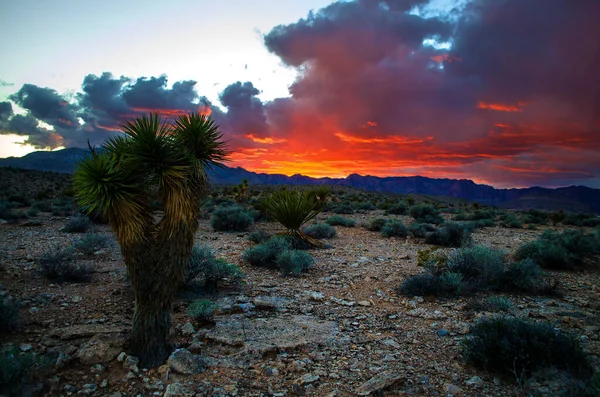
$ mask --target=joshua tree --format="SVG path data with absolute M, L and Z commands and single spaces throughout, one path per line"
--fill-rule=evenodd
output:
M 297 237 L 307 242 L 314 247 L 323 247 L 323 243 L 303 233 L 300 229 L 304 224 L 315 217 L 324 209 L 329 193 L 328 188 L 318 187 L 316 188 L 301 190 L 290 190 L 283 188 L 272 193 L 264 199 L 264 205 L 269 215 L 274 219 L 281 223 L 287 230 L 285 234 L 293 237 Z
M 219 165 L 228 156 L 217 125 L 210 118 L 193 113 L 176 118 L 173 123 L 162 122 L 156 114 L 137 118 L 123 124 L 122 129 L 124 134 L 108 140 L 100 151 L 92 149 L 92 155 L 79 163 L 74 176 L 74 185 L 78 204 L 90 213 L 99 213 L 108 219 L 119 243 L 135 295 L 135 303 L 132 334 L 129 343 L 129 351 L 140 359 L 140 363 L 146 367 L 157 367 L 169 356 L 171 347 L 168 338 L 171 322 L 173 296 L 184 277 L 193 246 L 193 238 L 197 229 L 201 198 L 207 194 L 208 182 L 205 170 Z

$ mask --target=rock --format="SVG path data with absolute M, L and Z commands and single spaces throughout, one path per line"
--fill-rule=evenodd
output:
M 473 386 L 477 386 L 481 384 L 483 382 L 481 378 L 477 376 L 475 376 L 464 382 L 467 384 L 465 385 Z
M 81 324 L 63 328 L 58 328 L 51 330 L 48 334 L 48 336 L 58 338 L 62 340 L 68 340 L 86 338 L 102 334 L 124 334 L 131 329 L 127 327 L 121 327 L 102 324 Z
M 72 359 L 72 357 L 67 354 L 63 353 L 59 353 L 55 363 L 55 367 L 56 369 L 60 369 L 67 365 Z
M 189 322 L 186 322 L 181 328 L 181 330 L 182 334 L 186 336 L 193 335 L 195 332 L 194 326 Z
M 309 298 L 314 301 L 321 302 L 325 300 L 325 297 L 323 293 L 314 291 L 310 291 L 312 292 L 309 292 Z
M 158 369 L 158 373 L 163 380 L 168 380 L 170 373 L 170 367 L 167 365 L 161 365 Z
M 367 307 L 371 305 L 372 304 L 368 301 L 364 300 L 362 301 L 358 301 L 357 304 L 361 306 Z
M 175 383 L 168 385 L 163 396 L 164 397 L 193 397 L 195 394 L 195 392 L 190 390 L 186 388 L 180 383 Z
M 339 331 L 337 324 L 331 321 L 322 321 L 310 316 L 298 315 L 284 318 L 275 317 L 267 318 L 260 318 L 249 320 L 240 316 L 232 316 L 225 318 L 217 319 L 215 326 L 206 333 L 205 338 L 210 341 L 231 346 L 244 347 L 250 351 L 264 353 L 275 350 L 280 351 L 297 348 L 311 344 L 332 344 L 341 342 L 338 337 Z
M 446 393 L 452 396 L 457 396 L 464 393 L 462 389 L 461 388 L 450 383 L 445 383 L 443 387 L 445 393 Z
M 267 376 L 277 376 L 279 374 L 279 370 L 276 368 L 272 368 L 269 366 L 266 367 L 266 372 Z
M 253 303 L 257 310 L 279 310 L 285 306 L 285 298 L 266 296 L 260 296 L 254 298 L 252 303 Z
M 93 394 L 98 388 L 97 384 L 84 384 L 82 388 L 78 393 L 78 394 L 89 395 Z
M 74 297 L 73 295 L 72 302 L 77 303 L 82 301 L 82 297 L 77 295 L 75 295 Z
M 123 348 L 124 341 L 121 339 L 101 339 L 97 334 L 95 337 L 89 340 L 82 345 L 77 353 L 77 356 L 82 363 L 88 365 L 107 363 L 115 358 Z
M 397 349 L 401 348 L 401 345 L 399 343 L 392 339 L 386 339 L 388 340 L 383 340 L 382 343 L 383 344 L 387 346 L 389 346 Z
M 395 372 L 389 371 L 385 371 L 373 377 L 363 384 L 356 390 L 356 394 L 363 396 L 369 395 L 373 393 L 377 393 L 386 388 L 392 385 L 402 378 L 402 375 Z
M 23 352 L 27 352 L 32 350 L 32 345 L 30 344 L 21 344 L 20 346 L 20 350 Z
M 444 329 L 440 329 L 436 332 L 437 334 L 437 335 L 441 337 L 445 337 L 450 335 L 449 331 L 448 331 Z
M 139 371 L 138 365 L 140 360 L 136 357 L 130 355 L 126 355 L 122 361 L 123 361 L 123 368 L 134 373 L 138 373 Z
M 190 352 L 196 355 L 198 355 L 202 353 L 203 346 L 204 346 L 202 342 L 195 342 L 191 344 L 186 349 L 190 351 Z
M 337 304 L 345 306 L 354 306 L 356 303 L 352 301 L 347 301 L 343 299 L 336 298 L 332 296 L 330 299 L 331 301 Z
M 442 312 L 437 310 L 432 312 L 427 310 L 423 308 L 417 308 L 406 312 L 410 315 L 414 317 L 418 317 L 431 320 L 438 319 L 445 319 L 447 316 Z
M 172 370 L 177 373 L 182 374 L 195 374 L 202 373 L 206 367 L 206 363 L 200 356 L 196 356 L 190 352 L 186 349 L 176 349 L 169 357 L 167 363 Z
M 310 384 L 317 382 L 320 378 L 318 375 L 308 374 L 306 374 L 301 377 L 295 380 L 294 383 L 302 386 Z

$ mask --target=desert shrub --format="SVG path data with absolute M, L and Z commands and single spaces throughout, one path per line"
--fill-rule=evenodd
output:
M 309 268 L 314 264 L 314 260 L 312 256 L 305 251 L 297 250 L 285 250 L 277 255 L 275 262 L 284 275 L 298 275 L 305 270 Z
M 20 324 L 20 306 L 16 300 L 11 296 L 7 295 L 2 291 L 0 291 L 0 331 L 12 331 L 18 328 Z
M 600 251 L 597 239 L 594 234 L 586 234 L 579 230 L 568 230 L 561 233 L 557 233 L 550 231 L 546 231 L 536 240 L 525 244 L 518 248 L 514 256 L 518 260 L 529 258 L 543 268 L 558 269 L 571 269 L 584 263 L 585 259 L 590 257 Z
M 404 237 L 408 236 L 408 229 L 403 223 L 398 220 L 394 219 L 389 219 L 384 225 L 381 230 L 381 235 L 385 237 Z
M 253 219 L 250 214 L 249 214 L 240 207 L 236 206 L 229 206 L 227 207 L 220 207 L 215 210 L 211 218 L 211 226 L 217 231 L 238 231 L 236 232 L 246 231 L 253 223 Z
M 504 317 L 483 318 L 470 327 L 470 336 L 463 341 L 463 357 L 468 363 L 486 370 L 506 375 L 514 375 L 519 382 L 527 378 L 533 371 L 545 368 L 555 368 L 566 371 L 576 376 L 587 377 L 591 375 L 591 368 L 587 357 L 576 338 L 555 329 L 552 325 L 541 322 L 534 322 L 518 318 Z
M 271 238 L 271 235 L 267 232 L 263 230 L 256 230 L 248 234 L 248 240 L 249 240 L 255 243 L 259 244 L 266 241 Z
M 68 216 L 72 214 L 73 210 L 74 204 L 72 199 L 63 197 L 53 202 L 52 207 L 52 214 L 56 216 Z
M 441 216 L 436 208 L 430 205 L 424 204 L 420 204 L 411 207 L 409 211 L 410 216 L 414 218 L 418 223 L 423 223 L 440 224 L 444 222 L 444 220 Z
M 43 201 L 38 201 L 34 202 L 31 208 L 32 208 L 41 212 L 47 213 L 51 213 L 52 211 L 52 202 L 47 200 L 41 200 Z
M 27 218 L 27 216 L 25 212 L 21 210 L 15 210 L 13 205 L 10 203 L 3 200 L 0 204 L 0 219 L 6 220 L 9 223 L 16 223 L 20 220 Z
M 555 211 L 549 214 L 548 218 L 553 226 L 557 225 L 559 223 L 563 222 L 566 217 L 566 214 L 561 210 L 559 211 Z
M 406 203 L 402 202 L 397 202 L 399 203 L 394 204 L 387 209 L 386 213 L 388 214 L 401 215 L 405 215 L 408 211 L 408 206 Z
M 523 223 L 528 224 L 539 224 L 543 225 L 547 224 L 548 220 L 548 213 L 543 211 L 534 209 L 531 209 L 522 214 L 521 218 Z
M 68 233 L 84 233 L 91 227 L 91 222 L 88 218 L 83 216 L 78 215 L 72 217 L 68 219 L 64 226 L 61 230 Z
M 107 235 L 91 233 L 87 233 L 82 238 L 78 240 L 73 243 L 73 247 L 78 251 L 87 256 L 92 256 L 96 252 L 107 247 L 112 239 Z
M 369 202 L 359 202 L 355 204 L 356 211 L 358 211 L 362 212 L 367 211 L 376 210 L 377 208 L 373 203 Z
M 353 227 L 356 225 L 356 221 L 352 219 L 344 217 L 337 215 L 335 215 L 330 217 L 325 221 L 328 225 L 332 226 L 336 226 Z
M 208 267 L 210 262 L 216 259 L 215 255 L 213 251 L 209 246 L 203 245 L 193 245 L 192 252 L 189 261 L 186 274 L 184 278 L 184 283 L 189 285 L 202 274 L 204 270 Z
M 30 377 L 34 369 L 36 362 L 34 355 L 30 352 L 22 353 L 15 347 L 0 351 L 0 393 L 13 396 L 21 395 L 26 386 L 30 383 Z
M 31 200 L 23 194 L 12 194 L 8 196 L 8 201 L 15 204 L 16 206 L 21 207 L 25 207 L 31 205 Z
M 336 205 L 331 208 L 331 212 L 335 213 L 336 214 L 352 214 L 355 212 L 355 208 L 353 203 L 348 201 L 343 202 Z
M 458 247 L 469 244 L 471 241 L 472 227 L 465 223 L 449 222 L 426 236 L 426 243 L 436 245 L 450 247 Z
M 212 321 L 214 314 L 218 307 L 215 303 L 207 299 L 201 299 L 193 302 L 187 309 L 187 313 L 190 318 L 199 323 L 206 323 Z
M 487 227 L 492 227 L 496 225 L 496 222 L 492 219 L 481 219 L 479 220 L 468 221 L 466 222 L 473 230 Z
M 326 223 L 317 223 L 307 227 L 303 229 L 303 232 L 309 236 L 318 239 L 327 239 L 335 237 L 336 231 L 332 226 Z
M 34 217 L 38 216 L 39 212 L 40 211 L 33 207 L 30 207 L 25 213 L 26 216 L 29 217 Z
M 409 232 L 412 236 L 420 238 L 424 238 L 430 233 L 435 231 L 436 227 L 430 224 L 426 223 L 421 223 L 413 222 L 409 227 Z
M 278 236 L 276 236 L 265 242 L 248 249 L 243 254 L 243 260 L 254 266 L 258 266 L 270 268 L 277 268 L 276 259 L 279 253 L 292 248 L 291 241 L 288 239 Z
M 442 277 L 427 272 L 422 274 L 410 276 L 402 283 L 399 292 L 408 296 L 428 296 L 432 295 L 437 296 L 451 296 L 457 294 L 461 289 L 460 284 L 462 281 L 460 275 L 454 274 L 450 276 Z
M 190 257 L 187 273 L 184 279 L 184 284 L 188 287 L 192 287 L 197 279 L 201 276 L 204 281 L 204 285 L 210 288 L 215 289 L 220 281 L 226 279 L 233 282 L 242 279 L 244 275 L 240 268 L 236 265 L 232 264 L 221 258 L 216 258 L 214 251 L 209 246 L 203 245 L 195 245 L 192 249 L 192 253 Z
M 494 295 L 483 299 L 473 300 L 468 303 L 465 307 L 465 310 L 469 311 L 473 311 L 502 312 L 509 312 L 514 306 L 512 302 L 508 299 L 502 296 L 498 296 Z
M 434 247 L 434 248 L 423 249 L 418 251 L 417 256 L 418 261 L 418 265 L 427 269 L 437 272 L 441 270 L 447 269 L 448 255 Z
M 371 231 L 375 231 L 380 232 L 383 227 L 387 221 L 385 218 L 376 218 L 369 221 L 366 226 L 367 230 Z
M 523 226 L 522 222 L 519 219 L 514 213 L 506 213 L 500 216 L 500 224 L 502 227 L 509 228 L 522 228 Z
M 43 276 L 51 280 L 55 280 L 60 282 L 65 281 L 82 282 L 89 281 L 94 270 L 90 267 L 76 263 L 76 257 L 74 248 L 70 247 L 64 248 L 57 246 L 42 254 L 38 260 L 39 270 Z
M 563 224 L 581 227 L 587 226 L 588 227 L 595 227 L 600 226 L 600 217 L 594 214 L 578 213 L 567 213 L 562 221 Z
M 475 282 L 487 285 L 496 285 L 501 279 L 504 270 L 506 254 L 502 251 L 484 246 L 474 246 L 459 249 L 451 253 L 448 257 L 447 266 L 450 271 L 461 274 L 466 281 Z
M 508 265 L 502 277 L 502 283 L 506 289 L 509 289 L 525 291 L 533 291 L 543 287 L 543 272 L 539 265 L 530 259 L 524 259 L 517 262 L 513 262 Z

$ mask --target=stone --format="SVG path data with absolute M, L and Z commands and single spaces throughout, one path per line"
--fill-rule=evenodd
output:
M 202 353 L 203 346 L 204 346 L 202 342 L 195 342 L 191 344 L 186 348 L 192 353 L 198 355 Z
M 27 352 L 32 350 L 32 345 L 30 344 L 21 344 L 20 346 L 20 350 L 23 352 Z
M 181 383 L 176 382 L 171 384 L 167 386 L 164 394 L 163 397 L 193 397 L 195 394 L 195 392 L 188 389 L 181 384 Z
M 321 302 L 325 300 L 325 297 L 323 293 L 314 291 L 311 291 L 309 294 L 309 298 L 314 301 Z
M 477 376 L 473 376 L 473 377 L 466 381 L 466 385 L 473 386 L 477 386 L 481 384 L 483 382 L 481 378 Z
M 107 363 L 115 358 L 123 348 L 124 340 L 120 339 L 106 339 L 102 338 L 97 335 L 83 344 L 77 352 L 77 356 L 82 364 L 90 365 Z
M 80 324 L 68 327 L 52 329 L 48 334 L 48 336 L 63 340 L 67 340 L 87 338 L 102 334 L 126 334 L 130 329 L 130 327 L 123 327 L 100 324 Z
M 175 372 L 181 374 L 198 374 L 204 371 L 206 367 L 206 363 L 200 356 L 196 356 L 186 349 L 176 349 L 169 357 L 167 361 L 167 365 Z
M 446 393 L 452 396 L 456 396 L 460 395 L 464 393 L 462 389 L 459 387 L 450 383 L 445 383 L 443 387 L 445 393 Z
M 299 378 L 294 381 L 294 383 L 295 383 L 302 386 L 310 384 L 317 382 L 320 378 L 318 375 L 309 374 L 305 374 Z
M 311 344 L 333 344 L 341 342 L 338 337 L 339 329 L 335 322 L 319 320 L 311 316 L 296 315 L 284 318 L 277 317 L 267 318 L 258 318 L 249 320 L 240 316 L 232 316 L 225 318 L 217 319 L 215 326 L 207 332 L 205 336 L 206 340 L 231 346 L 244 347 L 250 351 L 261 353 L 273 351 L 282 351 L 293 349 Z
M 82 388 L 78 393 L 78 394 L 89 395 L 93 394 L 98 388 L 98 385 L 96 384 L 84 384 Z
M 67 354 L 61 352 L 58 356 L 55 363 L 55 367 L 56 369 L 60 369 L 67 365 L 72 359 L 72 357 Z
M 285 298 L 266 296 L 259 296 L 254 298 L 252 302 L 257 310 L 279 310 L 285 306 Z
M 448 331 L 444 329 L 440 329 L 436 332 L 438 336 L 442 337 L 446 337 L 450 335 L 449 331 Z
M 183 335 L 187 336 L 192 335 L 195 333 L 195 329 L 191 322 L 187 322 L 181 327 L 181 331 Z
M 364 300 L 362 301 L 358 301 L 357 304 L 361 306 L 367 307 L 371 305 L 372 304 L 368 301 Z
M 377 375 L 376 375 L 363 384 L 356 390 L 356 394 L 363 396 L 372 394 L 376 394 L 386 388 L 391 386 L 402 378 L 402 375 L 392 371 L 385 371 Z
M 401 345 L 399 343 L 392 339 L 385 339 L 387 340 L 383 340 L 382 343 L 383 344 L 387 346 L 392 347 L 396 349 L 400 349 L 401 347 Z

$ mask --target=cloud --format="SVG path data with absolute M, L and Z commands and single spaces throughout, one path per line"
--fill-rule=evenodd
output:
M 32 116 L 53 126 L 59 126 L 63 128 L 76 128 L 79 124 L 77 117 L 77 107 L 70 103 L 53 89 L 40 87 L 32 84 L 24 84 L 18 92 L 8 98 L 21 107 L 29 111 Z
M 1 79 L 0 80 L 0 87 L 9 87 L 14 85 L 13 83 L 7 82 Z
M 0 102 L 0 122 L 4 122 L 8 120 L 13 114 L 12 106 L 10 102 Z

